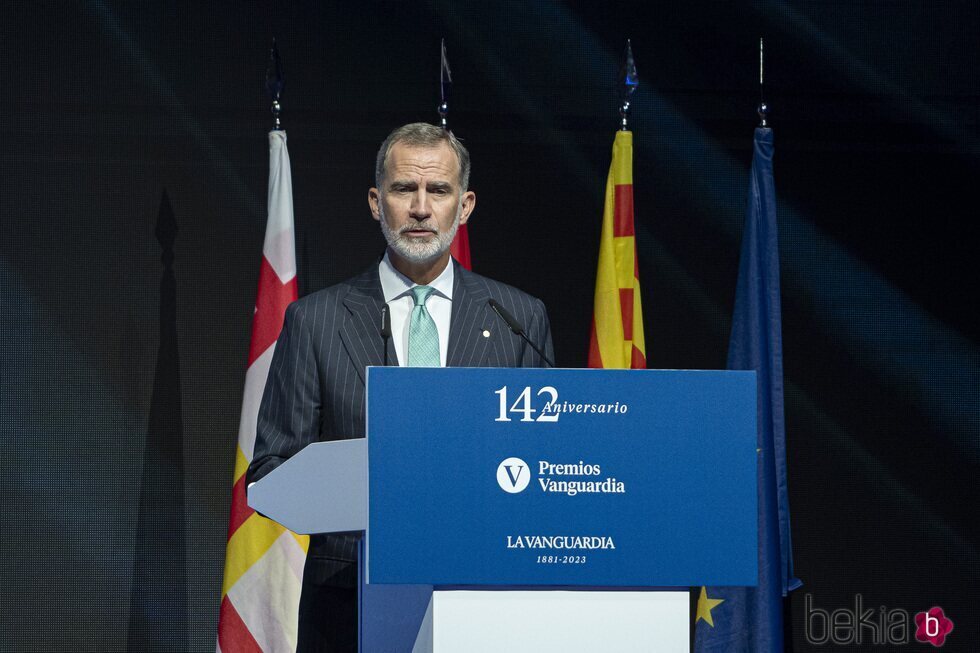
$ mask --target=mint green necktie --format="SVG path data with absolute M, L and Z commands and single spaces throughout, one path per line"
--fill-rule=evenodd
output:
M 415 304 L 411 317 L 409 332 L 408 355 L 408 366 L 417 367 L 440 367 L 440 350 L 437 326 L 425 306 L 425 302 L 434 290 L 431 286 L 420 285 L 412 288 Z

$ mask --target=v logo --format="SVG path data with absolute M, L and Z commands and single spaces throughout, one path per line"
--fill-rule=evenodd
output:
M 500 488 L 504 491 L 510 494 L 516 494 L 522 492 L 529 486 L 531 479 L 531 470 L 526 461 L 516 457 L 510 457 L 505 459 L 497 466 L 496 475 L 496 480 Z M 528 473 L 523 473 L 526 468 Z

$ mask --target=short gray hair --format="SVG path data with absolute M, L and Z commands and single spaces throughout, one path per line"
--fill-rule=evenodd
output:
M 427 123 L 410 123 L 392 131 L 382 144 L 377 154 L 375 174 L 375 185 L 382 192 L 388 158 L 390 151 L 394 145 L 400 143 L 410 147 L 434 148 L 446 143 L 456 155 L 459 162 L 459 180 L 462 193 L 467 191 L 470 173 L 470 157 L 466 148 L 449 130 Z

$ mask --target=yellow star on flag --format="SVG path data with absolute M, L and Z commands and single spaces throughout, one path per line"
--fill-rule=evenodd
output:
M 706 588 L 702 587 L 697 606 L 697 614 L 695 624 L 700 620 L 706 621 L 710 627 L 714 627 L 711 611 L 716 606 L 724 602 L 724 599 L 713 599 L 709 598 L 706 592 Z

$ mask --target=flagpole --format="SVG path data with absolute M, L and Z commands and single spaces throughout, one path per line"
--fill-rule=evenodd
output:
M 441 38 L 440 65 L 440 103 L 438 109 L 442 128 L 449 131 L 448 121 L 449 105 L 452 83 L 451 71 L 449 67 L 445 43 L 445 39 Z
M 621 131 L 629 131 L 629 127 L 628 123 L 631 110 L 631 98 L 638 85 L 638 78 L 634 59 L 631 47 L 631 40 L 627 39 L 624 61 L 619 80 L 620 100 Z
M 279 100 L 284 87 L 284 75 L 282 61 L 275 38 L 273 38 L 268 66 L 266 72 L 266 90 L 272 101 L 271 108 L 271 112 L 273 116 L 273 131 L 282 131 L 283 129 L 280 118 L 281 110 L 281 106 Z
M 766 128 L 768 127 L 767 117 L 768 119 L 769 108 L 764 99 L 764 61 L 763 38 L 759 38 L 759 78 L 760 100 L 757 110 L 760 119 L 760 123 L 759 127 Z

